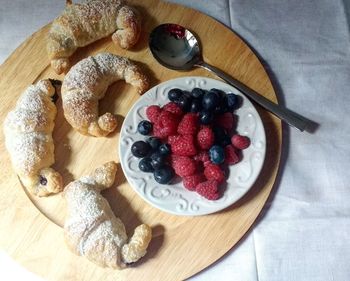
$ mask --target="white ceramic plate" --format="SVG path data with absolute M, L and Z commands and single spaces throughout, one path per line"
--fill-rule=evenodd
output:
M 128 113 L 123 123 L 120 136 L 119 151 L 120 159 L 122 168 L 129 183 L 136 192 L 148 203 L 159 209 L 172 214 L 187 216 L 195 216 L 213 213 L 221 210 L 231 205 L 240 199 L 251 187 L 257 178 L 262 168 L 265 156 L 266 146 L 266 140 L 264 128 L 262 122 L 258 113 L 250 101 L 246 98 L 237 90 L 224 82 L 204 77 L 183 77 L 164 82 L 154 87 L 141 96 Z M 169 102 L 167 95 L 169 90 L 173 88 L 179 88 L 185 90 L 190 90 L 196 87 L 206 89 L 217 88 L 227 92 L 231 92 L 241 96 L 243 100 L 242 106 L 235 113 L 239 119 L 237 127 L 238 133 L 248 136 L 251 140 L 251 144 L 247 149 L 243 150 L 243 158 L 239 163 L 229 166 L 229 175 L 226 188 L 222 197 L 215 201 L 210 201 L 204 198 L 195 192 L 189 191 L 183 187 L 181 182 L 169 185 L 162 185 L 157 183 L 154 179 L 152 173 L 144 173 L 139 170 L 138 165 L 140 159 L 135 157 L 131 154 L 131 146 L 135 141 L 144 140 L 148 137 L 140 135 L 137 131 L 137 126 L 140 121 L 147 119 L 145 109 L 150 105 L 155 104 L 161 106 Z

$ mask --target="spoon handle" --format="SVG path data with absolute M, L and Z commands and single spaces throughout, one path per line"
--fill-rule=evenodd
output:
M 301 131 L 303 131 L 309 126 L 310 122 L 309 120 L 294 112 L 280 105 L 274 103 L 268 99 L 253 90 L 239 81 L 228 75 L 221 70 L 213 66 L 201 61 L 194 66 L 197 66 L 203 68 L 212 72 L 229 84 L 239 90 L 249 98 L 254 101 L 258 104 L 272 113 L 285 122 Z

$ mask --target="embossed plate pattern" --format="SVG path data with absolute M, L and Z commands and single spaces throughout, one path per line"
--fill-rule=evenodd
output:
M 217 80 L 204 77 L 182 77 L 161 83 L 148 91 L 136 102 L 127 115 L 123 123 L 120 136 L 119 150 L 121 165 L 125 175 L 129 183 L 132 187 L 146 202 L 163 211 L 173 214 L 187 216 L 195 216 L 213 213 L 221 210 L 231 205 L 240 199 L 250 188 L 258 177 L 264 162 L 266 147 L 266 140 L 264 128 L 262 122 L 258 113 L 250 101 L 237 90 L 226 83 Z M 138 165 L 140 159 L 134 157 L 131 153 L 131 145 L 138 140 L 144 140 L 146 137 L 137 132 L 137 126 L 140 121 L 147 119 L 145 111 L 148 106 L 154 104 L 161 106 L 169 102 L 167 95 L 168 91 L 173 88 L 179 88 L 185 90 L 190 90 L 196 87 L 206 89 L 217 88 L 227 92 L 231 92 L 241 96 L 243 101 L 241 107 L 234 112 L 238 117 L 237 132 L 250 138 L 251 144 L 247 149 L 243 150 L 243 158 L 239 163 L 229 166 L 229 174 L 225 188 L 225 192 L 221 198 L 215 201 L 210 201 L 202 197 L 195 192 L 188 191 L 182 185 L 182 181 L 169 185 L 162 185 L 157 183 L 154 179 L 152 173 L 144 173 L 139 170 Z

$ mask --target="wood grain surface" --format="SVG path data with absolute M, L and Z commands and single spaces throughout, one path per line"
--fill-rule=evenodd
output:
M 263 207 L 273 187 L 278 169 L 281 150 L 281 122 L 268 112 L 257 108 L 264 123 L 267 139 L 267 150 L 265 163 L 261 173 L 251 190 L 238 202 L 225 210 L 215 214 L 199 217 L 179 217 L 162 212 L 145 203 L 129 186 L 120 167 L 115 185 L 104 193 L 117 216 L 125 223 L 128 234 L 141 222 L 151 225 L 154 233 L 148 253 L 141 261 L 126 269 L 119 271 L 101 268 L 71 253 L 64 244 L 62 226 L 65 213 L 63 201 L 61 194 L 47 198 L 37 198 L 28 196 L 11 168 L 9 157 L 4 145 L 4 135 L 0 133 L 0 152 L 1 158 L 0 181 L 0 247 L 27 269 L 49 280 L 183 280 L 205 268 L 220 258 L 237 243 L 252 225 Z M 148 36 L 151 30 L 159 24 L 169 22 L 178 23 L 191 29 L 201 39 L 204 60 L 220 68 L 270 99 L 276 102 L 276 96 L 268 76 L 256 56 L 246 44 L 230 30 L 211 18 L 196 11 L 184 7 L 155 0 L 143 1 L 130 1 L 143 13 L 143 31 L 140 41 L 132 50 L 126 51 L 113 44 L 110 38 L 103 39 L 87 47 L 79 49 L 71 60 L 75 62 L 90 55 L 105 51 L 128 57 L 140 64 L 151 78 L 152 86 L 164 81 L 181 76 L 205 76 L 218 79 L 205 71 L 198 69 L 188 72 L 178 72 L 166 69 L 154 60 L 148 48 Z M 63 174 L 65 184 L 107 161 L 113 160 L 118 162 L 119 129 L 126 114 L 138 97 L 133 88 L 123 82 L 117 82 L 109 88 L 106 96 L 100 105 L 100 110 L 113 112 L 118 115 L 119 123 L 117 132 L 106 138 L 96 138 L 83 136 L 74 131 L 64 119 L 60 99 L 57 104 L 58 110 L 54 132 L 56 162 L 54 168 Z M 5 62 L 0 68 L 0 116 L 1 126 L 6 115 L 14 106 L 19 95 L 32 83 L 42 78 L 50 78 L 63 79 L 63 75 L 57 76 L 49 66 L 49 62 L 45 50 L 45 37 L 50 26 L 45 26 L 26 40 Z

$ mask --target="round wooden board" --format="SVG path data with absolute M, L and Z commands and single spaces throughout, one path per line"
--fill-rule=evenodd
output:
M 1 189 L 0 198 L 0 247 L 21 264 L 31 271 L 49 280 L 183 280 L 205 268 L 220 258 L 239 241 L 252 225 L 263 207 L 272 189 L 277 173 L 281 151 L 281 122 L 271 114 L 258 108 L 265 127 L 267 138 L 267 151 L 264 166 L 258 179 L 250 191 L 238 202 L 225 210 L 215 214 L 199 217 L 179 217 L 162 212 L 145 203 L 129 186 L 120 167 L 115 185 L 104 193 L 111 205 L 113 210 L 125 223 L 128 234 L 141 222 L 151 225 L 154 233 L 147 255 L 135 265 L 120 271 L 101 268 L 71 253 L 65 246 L 61 227 L 65 211 L 61 194 L 47 198 L 37 198 L 26 195 L 11 167 L 9 157 L 4 146 L 4 135 L 0 134 L 0 149 L 2 166 L 0 172 Z M 123 50 L 112 44 L 110 38 L 103 39 L 85 48 L 79 49 L 71 60 L 75 62 L 89 55 L 105 51 L 128 57 L 139 63 L 151 78 L 152 85 L 180 76 L 205 76 L 216 78 L 203 70 L 198 69 L 188 72 L 175 72 L 162 67 L 153 58 L 147 46 L 149 33 L 157 24 L 169 22 L 179 23 L 189 28 L 201 38 L 203 49 L 204 59 L 227 72 L 270 99 L 276 102 L 276 96 L 268 76 L 259 60 L 245 43 L 230 30 L 211 18 L 188 8 L 155 0 L 143 1 L 129 1 L 142 12 L 144 21 L 142 37 L 135 48 L 130 51 Z M 57 101 L 58 112 L 54 133 L 56 162 L 54 168 L 62 173 L 65 184 L 107 161 L 114 160 L 118 162 L 119 133 L 117 132 L 106 138 L 95 138 L 83 136 L 72 130 L 63 117 L 61 102 Z M 51 70 L 45 51 L 45 36 L 50 26 L 45 26 L 26 40 L 5 62 L 0 68 L 0 120 L 2 124 L 7 112 L 13 108 L 17 99 L 27 86 L 41 78 L 50 78 L 63 79 L 63 75 L 58 76 Z M 119 124 L 138 97 L 132 88 L 122 82 L 118 82 L 109 88 L 107 95 L 101 103 L 100 110 L 116 113 L 119 117 Z

